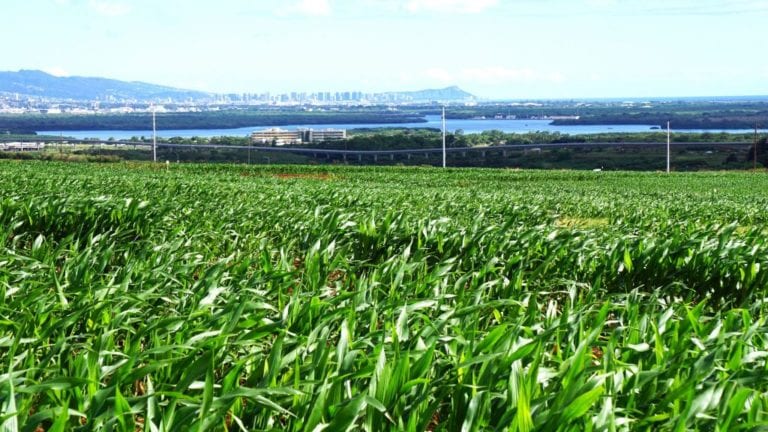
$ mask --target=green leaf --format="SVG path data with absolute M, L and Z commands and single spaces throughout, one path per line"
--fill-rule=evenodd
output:
M 467 409 L 465 417 L 461 428 L 461 432 L 471 432 L 480 429 L 476 423 L 481 404 L 485 394 L 484 392 L 478 392 L 471 400 Z
M 569 423 L 585 415 L 590 409 L 599 399 L 604 391 L 603 386 L 599 386 L 579 396 L 568 405 L 563 412 L 562 417 L 563 424 Z
M 632 272 L 633 268 L 633 263 L 631 258 L 629 249 L 625 249 L 623 255 L 623 261 L 625 269 L 629 272 Z
M 330 424 L 324 429 L 330 432 L 341 431 L 348 431 L 352 429 L 356 421 L 364 412 L 367 402 L 365 396 L 358 396 L 347 403 L 333 418 Z
M 134 431 L 135 429 L 133 414 L 130 406 L 119 390 L 117 386 L 115 388 L 115 394 L 114 407 L 115 417 L 122 431 Z
M 213 400 L 214 394 L 214 372 L 213 361 L 212 361 L 206 373 L 203 396 L 202 404 L 200 408 L 199 416 L 200 420 L 204 419 L 208 414 Z M 213 360 L 212 356 L 211 360 Z
M 16 404 L 16 400 L 13 383 L 13 379 L 8 379 L 9 385 L 8 396 L 4 395 L 4 399 L 0 407 L 0 419 L 5 418 L 5 419 L 0 427 L 0 432 L 18 432 L 18 416 Z

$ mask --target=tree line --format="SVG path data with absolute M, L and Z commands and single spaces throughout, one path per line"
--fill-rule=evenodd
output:
M 318 125 L 339 123 L 358 124 L 369 123 L 373 124 L 390 123 L 417 123 L 426 121 L 419 115 L 385 112 L 279 112 L 248 110 L 238 111 L 204 112 L 196 113 L 157 113 L 157 128 L 161 130 L 184 129 L 224 129 L 250 127 L 279 126 L 298 124 Z M 0 115 L 0 131 L 16 134 L 33 134 L 37 131 L 112 130 L 143 130 L 150 129 L 152 125 L 151 113 L 136 113 L 135 114 L 55 115 L 32 114 L 16 115 Z

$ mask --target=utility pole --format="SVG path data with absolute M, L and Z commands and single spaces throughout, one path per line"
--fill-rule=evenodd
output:
M 758 125 L 759 124 L 755 123 L 754 136 L 753 149 L 754 147 L 753 162 L 753 170 L 757 171 L 757 160 L 758 132 Z
M 446 122 L 445 107 L 443 107 L 442 110 L 442 167 L 446 169 Z
M 156 110 L 154 104 L 152 104 L 152 111 L 153 133 L 153 162 L 157 163 L 157 154 L 156 149 L 157 151 L 156 127 Z
M 667 125 L 667 157 L 666 172 L 670 174 L 670 161 L 671 157 L 670 153 L 671 144 L 670 123 L 668 120 Z

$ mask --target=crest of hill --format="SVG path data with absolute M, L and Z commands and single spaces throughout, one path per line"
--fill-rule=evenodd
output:
M 36 70 L 21 70 L 17 72 L 0 72 L 0 93 L 18 94 L 26 96 L 43 97 L 53 99 L 76 100 L 146 100 L 172 98 L 177 100 L 206 98 L 211 95 L 207 93 L 139 82 L 129 82 L 104 78 L 75 76 L 69 77 L 60 77 Z
M 451 86 L 440 89 L 431 89 L 407 92 L 390 92 L 389 95 L 393 95 L 400 99 L 408 99 L 416 101 L 466 101 L 478 99 L 474 95 L 463 90 L 457 86 Z

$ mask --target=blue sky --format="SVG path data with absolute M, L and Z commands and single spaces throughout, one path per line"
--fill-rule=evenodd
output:
M 99 76 L 217 92 L 358 91 L 412 90 L 457 85 L 484 98 L 543 98 L 768 95 L 768 60 L 766 38 L 768 0 L 219 0 L 5 0 L 0 5 L 2 49 L 0 70 L 40 69 L 61 75 Z

